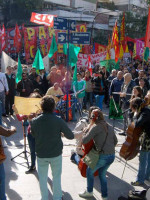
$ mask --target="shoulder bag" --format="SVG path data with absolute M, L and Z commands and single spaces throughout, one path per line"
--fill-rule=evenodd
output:
M 96 166 L 99 159 L 100 153 L 104 152 L 103 149 L 105 145 L 107 139 L 108 133 L 108 127 L 107 129 L 104 125 L 105 132 L 106 130 L 106 135 L 105 140 L 100 151 L 96 150 L 97 149 L 92 148 L 89 153 L 85 156 L 83 160 L 86 164 L 88 166 L 93 170 Z

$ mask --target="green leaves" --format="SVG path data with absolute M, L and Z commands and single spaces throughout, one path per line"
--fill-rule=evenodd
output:
M 147 20 L 147 16 L 142 16 L 138 14 L 133 14 L 133 12 L 126 12 L 125 15 L 125 35 L 130 37 L 133 38 L 138 38 L 143 37 L 145 36 L 146 28 Z M 122 15 L 120 15 L 119 21 L 121 24 Z

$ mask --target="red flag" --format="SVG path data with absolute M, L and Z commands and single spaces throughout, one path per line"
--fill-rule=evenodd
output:
M 92 71 L 91 60 L 91 56 L 89 54 L 88 59 L 88 72 L 89 70 L 91 77 L 92 75 Z
M 1 33 L 1 47 L 2 51 L 4 51 L 6 47 L 6 44 L 5 40 L 6 34 L 4 25 L 3 23 L 3 27 Z
M 112 41 L 115 51 L 115 62 L 117 62 L 119 58 L 119 40 L 118 33 L 117 20 L 116 20 L 114 28 L 113 27 Z
M 32 15 L 30 21 L 34 23 L 41 24 L 48 26 L 53 27 L 54 23 L 54 17 L 58 17 L 56 15 L 42 14 L 32 12 Z
M 149 6 L 149 11 L 147 23 L 146 35 L 145 40 L 145 47 L 149 47 L 150 49 L 150 8 Z
M 17 24 L 16 24 L 14 38 L 14 46 L 16 49 L 17 54 L 20 50 L 21 48 L 21 36 L 19 28 Z

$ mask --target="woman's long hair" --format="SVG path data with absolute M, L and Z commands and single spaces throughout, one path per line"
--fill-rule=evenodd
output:
M 137 97 L 141 98 L 143 98 L 143 92 L 140 86 L 136 86 L 132 89 L 136 89 L 138 92 L 138 93 Z M 132 95 L 131 98 L 131 100 L 135 98 L 136 98 L 135 95 Z
M 135 98 L 130 101 L 130 109 L 134 109 L 138 112 L 142 111 L 140 110 L 142 109 L 149 105 L 150 101 L 148 97 L 145 97 L 143 101 L 141 98 L 137 97 Z

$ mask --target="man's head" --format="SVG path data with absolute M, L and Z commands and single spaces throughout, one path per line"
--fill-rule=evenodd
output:
M 44 112 L 53 113 L 55 106 L 55 102 L 52 96 L 47 95 L 42 98 L 40 103 L 42 111 Z
M 31 68 L 31 73 L 34 74 L 36 73 L 36 68 Z
M 58 67 L 54 66 L 51 68 L 51 72 L 56 73 L 57 72 L 57 68 Z
M 132 79 L 132 77 L 130 73 L 126 73 L 124 76 L 124 81 L 126 84 L 130 83 L 130 82 Z
M 117 76 L 117 77 L 120 81 L 123 77 L 123 72 L 122 71 L 118 71 Z
M 116 70 L 114 68 L 112 71 L 112 76 L 115 77 L 116 75 Z
M 8 66 L 6 69 L 7 74 L 11 74 L 12 73 L 12 69 L 11 66 Z
M 27 80 L 27 74 L 26 73 L 22 73 L 22 78 L 23 80 Z
M 139 78 L 144 78 L 144 76 L 145 74 L 143 70 L 140 70 L 139 73 Z
M 57 83 L 54 83 L 54 89 L 57 90 L 58 90 L 59 86 L 59 83 L 55 82 Z
M 39 70 L 39 71 L 41 75 L 45 73 L 44 69 L 43 69 Z

